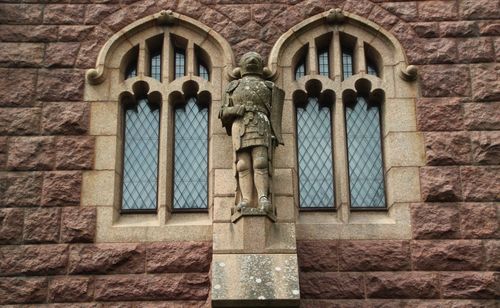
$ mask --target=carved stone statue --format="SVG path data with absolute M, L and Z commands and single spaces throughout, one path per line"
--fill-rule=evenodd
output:
M 274 83 L 264 79 L 264 67 L 262 57 L 257 52 L 248 52 L 240 59 L 240 68 L 236 70 L 242 78 L 230 82 L 225 90 L 222 107 L 219 113 L 219 117 L 228 134 L 232 137 L 232 142 L 234 154 L 234 166 L 237 185 L 236 190 L 235 203 L 237 211 L 241 211 L 247 208 L 256 208 L 266 213 L 273 213 L 271 180 L 272 172 L 272 161 L 274 149 L 278 144 L 283 144 L 281 133 L 281 121 L 284 96 L 284 92 L 276 87 Z

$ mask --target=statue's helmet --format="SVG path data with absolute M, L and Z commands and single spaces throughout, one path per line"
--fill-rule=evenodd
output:
M 263 76 L 263 60 L 261 56 L 256 52 L 246 52 L 241 58 L 239 63 L 241 72 L 241 76 L 244 76 L 250 74 Z

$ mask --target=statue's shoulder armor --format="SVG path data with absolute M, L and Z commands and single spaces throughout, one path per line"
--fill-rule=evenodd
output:
M 240 80 L 234 80 L 232 81 L 227 85 L 226 90 L 227 93 L 232 93 L 238 86 L 240 82 Z
M 274 82 L 270 81 L 265 81 L 266 86 L 271 90 L 274 88 Z

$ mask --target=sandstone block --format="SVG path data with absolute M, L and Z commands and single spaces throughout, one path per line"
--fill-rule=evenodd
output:
M 146 269 L 147 273 L 163 273 L 167 272 L 174 273 L 199 272 L 208 272 L 210 268 L 212 247 L 210 242 L 174 242 L 172 243 L 159 243 L 151 244 L 146 247 L 147 252 Z
M 388 30 L 392 28 L 399 20 L 399 19 L 392 14 L 383 9 L 378 6 L 374 6 L 368 18 L 373 21 L 381 25 L 386 29 Z
M 42 15 L 43 5 L 33 4 L 3 4 L 2 7 L 2 11 L 0 11 L 0 24 L 41 24 L 42 19 Z
M 419 37 L 424 38 L 435 38 L 439 36 L 439 30 L 438 23 L 434 22 L 418 22 L 416 23 L 412 23 L 412 26 L 415 32 Z
M 77 56 L 80 45 L 79 43 L 52 43 L 47 45 L 45 55 L 44 66 L 52 68 L 53 67 L 70 67 L 74 66 Z
M 265 3 L 252 5 L 252 9 L 253 17 L 254 21 L 262 25 L 265 25 L 271 22 L 274 18 L 276 16 L 282 12 L 286 9 L 286 5 L 277 3 Z
M 81 45 L 76 63 L 76 67 L 81 68 L 91 68 L 95 66 L 95 60 L 97 57 L 99 52 L 103 45 L 115 32 L 111 31 L 104 27 L 96 27 L 93 32 L 86 36 L 86 40 L 81 43 Z M 129 20 L 122 26 L 126 26 L 133 21 Z M 122 15 L 124 11 L 120 11 L 116 13 L 122 12 Z M 107 21 L 111 19 L 108 18 Z
M 465 127 L 470 130 L 500 130 L 500 103 L 496 102 L 492 102 L 490 103 L 476 103 L 464 104 L 464 119 Z
M 61 229 L 61 241 L 73 243 L 82 242 L 93 242 L 96 230 L 96 208 L 79 208 L 73 207 L 71 208 L 64 208 L 62 212 Z
M 404 241 L 376 241 L 370 240 L 368 241 L 341 241 L 339 248 L 339 267 L 341 271 L 386 271 L 410 270 L 410 247 L 408 242 Z
M 145 251 L 144 246 L 136 244 L 101 244 L 97 245 L 76 245 L 72 246 L 69 253 L 70 257 L 69 274 L 87 274 L 124 273 L 143 273 L 145 266 Z
M 0 24 L 0 41 L 7 42 L 40 42 L 57 41 L 57 26 L 37 25 L 10 25 Z
M 244 5 L 241 5 L 237 6 L 221 6 L 217 7 L 217 10 L 239 26 L 243 26 L 248 23 L 251 19 L 251 6 Z
M 87 132 L 89 127 L 90 108 L 87 103 L 48 103 L 43 107 L 42 126 L 43 133 L 50 134 L 75 135 L 83 134 Z
M 461 167 L 462 185 L 464 200 L 471 201 L 496 201 L 500 200 L 500 192 L 498 188 L 500 187 L 500 168 L 495 166 L 481 167 L 463 166 L 465 167 Z
M 412 261 L 414 270 L 429 270 L 452 271 L 480 270 L 483 264 L 483 258 L 484 254 L 480 241 L 468 240 L 450 240 L 448 241 L 413 241 L 412 246 Z
M 94 152 L 94 147 L 95 141 L 93 137 L 87 137 L 82 136 L 78 137 L 58 137 L 55 143 L 57 151 L 56 152 L 56 168 L 62 170 L 68 170 L 91 169 L 93 164 Z
M 451 66 L 441 65 L 437 66 L 434 65 L 430 66 L 422 66 L 420 69 L 420 75 L 422 94 L 425 97 L 455 97 L 468 96 L 470 93 L 470 79 L 468 69 L 466 66 L 455 65 Z
M 7 67 L 39 67 L 43 61 L 44 51 L 44 45 L 39 43 L 0 43 L 0 65 Z
M 4 108 L 0 110 L 0 134 L 5 135 L 31 135 L 38 134 L 40 125 L 41 112 L 40 108 Z
M 47 278 L 2 278 L 0 281 L 0 304 L 12 304 L 35 303 L 42 303 L 46 301 L 47 288 L 48 282 Z
M 459 298 L 482 299 L 491 299 L 498 298 L 498 290 L 499 278 L 498 273 L 490 272 L 471 272 L 467 273 L 459 272 L 454 273 L 443 273 L 440 275 L 442 288 L 442 294 L 444 298 Z
M 90 5 L 86 5 L 86 9 L 84 24 L 99 24 L 101 21 L 112 13 L 120 9 L 120 5 L 106 4 L 94 4 Z
M 44 9 L 44 24 L 82 24 L 84 19 L 85 10 L 85 6 L 81 5 L 77 5 L 69 4 L 70 5 L 62 4 L 56 4 L 52 5 L 46 5 Z
M 460 10 L 461 16 L 467 19 L 497 18 L 499 14 L 496 14 L 500 8 L 498 2 L 486 0 L 464 0 L 460 2 Z
M 461 229 L 461 233 L 464 238 L 498 238 L 499 232 L 499 228 L 498 205 L 493 204 L 475 203 L 468 203 L 463 205 L 460 207 Z
M 338 241 L 334 240 L 316 240 L 314 241 L 297 241 L 297 247 L 298 263 L 301 272 L 333 272 L 338 271 Z
M 82 176 L 81 172 L 71 171 L 60 171 L 58 172 L 49 172 L 45 173 L 43 182 L 42 205 L 47 206 L 72 205 L 78 205 L 80 202 L 80 196 Z
M 97 278 L 95 282 L 95 291 L 94 295 L 96 300 L 104 301 L 151 300 L 205 300 L 208 296 L 210 283 L 209 282 L 208 274 L 194 273 L 187 273 L 185 274 L 176 274 L 128 276 L 110 276 Z
M 0 276 L 33 275 L 50 275 L 65 274 L 68 261 L 67 245 L 27 245 L 25 246 L 8 246 L 0 247 Z
M 19 242 L 22 238 L 22 233 L 23 225 L 22 227 L 23 215 L 23 210 L 14 208 L 0 208 L 0 244 L 14 244 Z
M 361 1 L 347 0 L 344 4 L 344 5 L 343 9 L 349 12 L 351 12 L 355 14 L 360 15 L 364 17 L 368 17 L 369 13 L 370 13 L 374 6 L 373 4 L 369 2 Z
M 456 3 L 451 1 L 428 1 L 424 3 L 420 2 L 416 3 L 418 4 L 419 19 L 424 20 L 452 20 L 458 18 L 458 9 Z
M 92 279 L 89 277 L 66 277 L 57 277 L 50 281 L 49 292 L 48 298 L 50 302 L 79 302 L 92 301 Z
M 388 11 L 405 21 L 413 21 L 417 19 L 418 12 L 417 11 L 417 6 L 416 2 L 384 2 L 380 5 Z
M 380 272 L 378 273 L 368 273 L 366 276 L 366 292 L 368 298 L 439 298 L 439 285 L 436 274 L 430 273 L 408 272 Z
M 462 109 L 460 99 L 454 98 L 440 98 L 424 99 L 422 98 L 417 100 L 417 125 L 420 130 L 427 131 L 444 131 L 463 130 L 463 122 Z
M 300 273 L 300 284 L 301 298 L 306 299 L 312 298 L 317 299 L 351 299 L 364 298 L 364 294 L 363 277 L 361 273 L 350 273 L 328 272 L 306 272 L 304 273 Z
M 413 238 L 418 239 L 435 239 L 458 238 L 460 229 L 459 208 L 458 204 L 454 204 L 444 203 L 440 204 L 432 203 L 420 203 L 411 205 L 412 228 L 413 234 Z
M 488 240 L 490 241 L 485 241 L 483 242 L 484 244 L 486 256 L 485 262 L 486 266 L 486 269 L 493 271 L 500 271 L 500 240 Z
M 449 22 L 443 22 L 439 23 L 439 33 L 444 37 L 471 37 L 478 36 L 479 32 L 479 28 L 477 22 L 473 21 L 451 21 Z
M 26 242 L 37 243 L 49 242 L 50 243 L 56 243 L 59 241 L 60 219 L 60 209 L 56 208 L 39 208 L 35 209 L 30 209 L 26 211 L 24 219 L 24 239 Z
M 470 143 L 471 143 L 469 135 L 466 133 L 461 132 L 453 133 L 444 132 L 434 133 L 435 132 L 424 133 L 424 135 L 427 165 L 457 165 L 470 163 L 471 149 Z
M 457 201 L 462 199 L 460 176 L 460 172 L 458 167 L 420 167 L 421 190 L 424 201 Z
M 452 39 L 440 38 L 435 39 L 421 39 L 417 40 L 407 48 L 407 55 L 411 63 L 416 64 L 435 64 L 454 63 L 457 59 L 457 46 L 456 42 Z
M 42 173 L 38 172 L 25 172 L 21 173 L 17 172 L 15 173 L 0 173 L 0 205 L 5 206 L 35 206 L 40 204 L 42 189 Z
M 32 106 L 34 102 L 35 94 L 36 71 L 29 69 L 23 70 L 1 68 L 0 71 L 0 75 L 3 76 L 0 85 L 0 107 L 15 106 Z
M 80 42 L 84 40 L 94 28 L 93 26 L 71 25 L 62 25 L 57 28 L 59 28 L 58 35 L 58 40 L 64 42 L 69 41 L 73 41 Z
M 67 100 L 72 101 L 76 101 L 81 100 L 83 92 L 84 78 L 84 72 L 80 70 L 64 69 L 55 69 L 51 70 L 40 70 L 38 74 L 37 95 L 38 99 L 45 101 L 63 101 Z
M 487 38 L 472 38 L 458 41 L 459 59 L 460 63 L 468 63 L 487 62 L 491 62 L 495 60 L 494 52 L 493 48 L 493 44 L 491 40 Z
M 500 84 L 499 80 L 500 70 L 500 64 L 479 64 L 471 67 L 472 89 L 472 95 L 475 100 L 480 101 L 491 101 L 500 100 Z
M 7 159 L 8 143 L 8 137 L 0 136 L 0 170 L 2 170 L 6 168 Z M 0 199 L 0 205 L 1 203 L 1 197 Z
M 495 165 L 500 165 L 500 132 L 484 132 L 474 132 L 471 134 L 472 144 L 472 158 L 473 162 L 480 164 Z
M 7 168 L 15 170 L 51 170 L 54 166 L 55 162 L 54 149 L 54 141 L 52 137 L 18 137 L 10 139 L 9 153 L 7 163 Z

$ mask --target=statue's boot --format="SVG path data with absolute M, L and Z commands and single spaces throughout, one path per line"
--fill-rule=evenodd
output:
M 272 210 L 272 206 L 271 202 L 268 197 L 269 189 L 269 179 L 268 168 L 264 169 L 255 169 L 255 184 L 258 196 L 258 205 L 260 209 L 271 214 Z
M 239 212 L 242 208 L 249 207 L 251 202 L 251 198 L 253 190 L 253 180 L 251 175 L 250 170 L 243 170 L 245 171 L 240 171 L 238 172 L 239 184 L 242 197 L 239 203 L 236 207 Z

